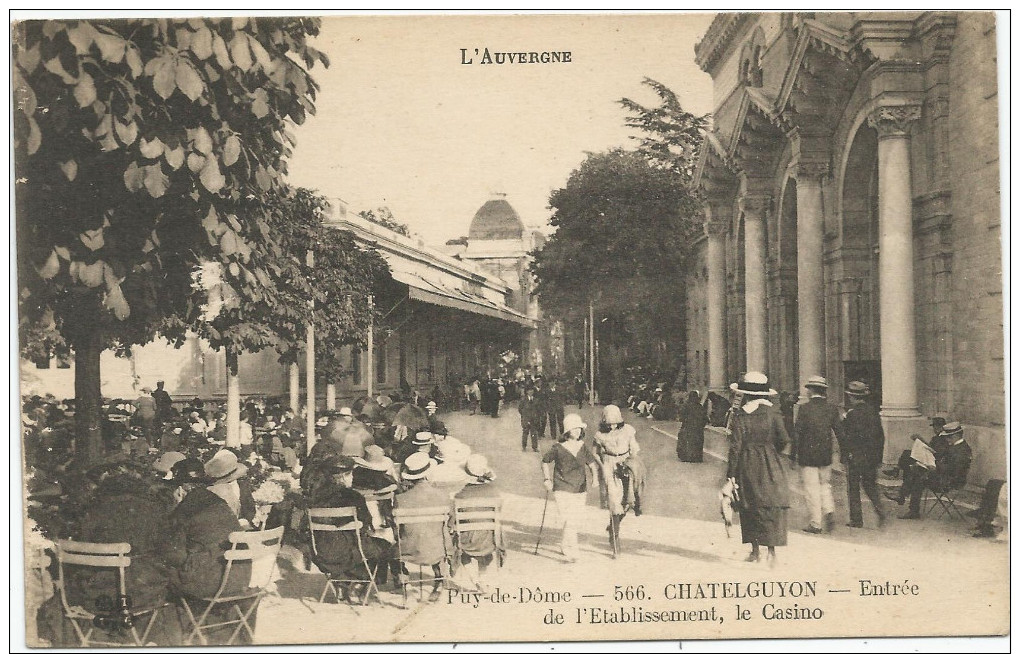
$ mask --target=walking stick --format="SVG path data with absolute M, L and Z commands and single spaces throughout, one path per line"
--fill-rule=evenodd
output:
M 547 489 L 545 496 L 545 500 L 538 539 L 535 548 L 534 555 L 537 555 L 542 536 L 544 529 L 544 525 L 549 499 L 549 492 Z

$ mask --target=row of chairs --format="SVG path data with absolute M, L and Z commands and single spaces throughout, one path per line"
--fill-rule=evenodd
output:
M 446 574 L 426 576 L 426 568 L 432 567 L 409 559 L 404 553 L 401 538 L 402 527 L 409 525 L 435 525 L 444 530 L 452 521 L 454 542 L 459 545 L 464 534 L 478 531 L 493 532 L 496 544 L 503 543 L 502 500 L 497 498 L 455 499 L 452 506 L 441 506 L 414 508 L 394 508 L 392 526 L 397 546 L 398 559 L 403 566 L 412 565 L 417 566 L 417 578 L 412 578 L 410 572 L 401 586 L 405 608 L 407 604 L 408 585 L 418 585 L 419 599 L 427 582 L 437 584 L 446 582 Z M 327 573 L 326 580 L 319 602 L 323 602 L 331 589 L 340 601 L 340 588 L 346 586 L 348 590 L 354 585 L 367 584 L 362 601 L 363 605 L 367 604 L 372 593 L 380 603 L 377 581 L 378 561 L 373 566 L 367 559 L 361 537 L 362 523 L 358 520 L 355 507 L 339 508 L 311 508 L 307 510 L 313 553 L 318 556 L 316 534 L 326 532 L 349 532 L 353 534 L 367 579 L 354 579 Z M 453 560 L 444 537 L 443 546 L 446 569 L 451 570 Z M 456 544 L 454 554 L 459 554 Z
M 253 617 L 262 598 L 268 593 L 282 543 L 284 529 L 282 526 L 271 530 L 234 532 L 229 535 L 230 549 L 224 553 L 225 563 L 223 576 L 216 592 L 210 597 L 179 597 L 178 601 L 189 619 L 190 627 L 184 642 L 190 646 L 196 639 L 202 646 L 209 645 L 206 633 L 213 629 L 236 625 L 225 645 L 234 644 L 243 630 L 254 638 Z M 95 638 L 97 613 L 78 604 L 72 604 L 68 597 L 65 566 L 99 569 L 116 569 L 118 573 L 118 589 L 121 596 L 127 596 L 126 571 L 131 564 L 130 543 L 95 543 L 67 540 L 57 540 L 54 547 L 58 568 L 57 589 L 65 617 L 71 624 L 81 647 L 136 645 L 143 646 L 148 643 L 148 636 L 161 611 L 168 606 L 168 602 L 152 606 L 124 607 L 123 616 L 129 618 L 123 627 L 129 642 Z M 228 592 L 232 569 L 241 562 L 251 562 L 254 572 L 256 562 L 263 564 L 264 577 L 251 579 L 249 587 L 241 592 Z M 216 607 L 226 607 L 227 619 L 217 622 L 209 622 Z M 139 631 L 138 623 L 145 622 L 145 628 Z M 101 630 L 108 639 L 112 633 Z

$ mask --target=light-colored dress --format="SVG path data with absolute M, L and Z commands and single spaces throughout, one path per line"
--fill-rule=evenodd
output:
M 628 508 L 624 505 L 624 491 L 623 482 L 615 473 L 617 465 L 627 460 L 632 454 L 636 454 L 641 450 L 636 438 L 636 432 L 632 426 L 625 424 L 607 433 L 598 432 L 594 435 L 593 442 L 596 454 L 600 464 L 599 471 L 600 494 L 602 498 L 604 508 L 608 508 L 613 515 L 623 515 Z

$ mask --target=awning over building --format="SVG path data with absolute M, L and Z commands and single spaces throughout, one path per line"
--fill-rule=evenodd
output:
M 395 281 L 408 286 L 408 295 L 410 299 L 450 308 L 461 310 L 512 322 L 528 328 L 536 328 L 535 322 L 524 315 L 506 306 L 501 305 L 482 296 L 472 294 L 433 282 L 413 273 L 392 270 L 392 276 Z

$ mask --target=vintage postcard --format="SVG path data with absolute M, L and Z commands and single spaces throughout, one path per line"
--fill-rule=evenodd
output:
M 24 524 L 26 645 L 33 647 L 93 647 L 999 636 L 1009 633 L 1009 547 L 998 101 L 997 16 L 991 12 L 896 12 L 248 16 L 122 15 L 11 19 L 12 133 L 21 425 L 19 459 L 25 494 L 11 502 Z

